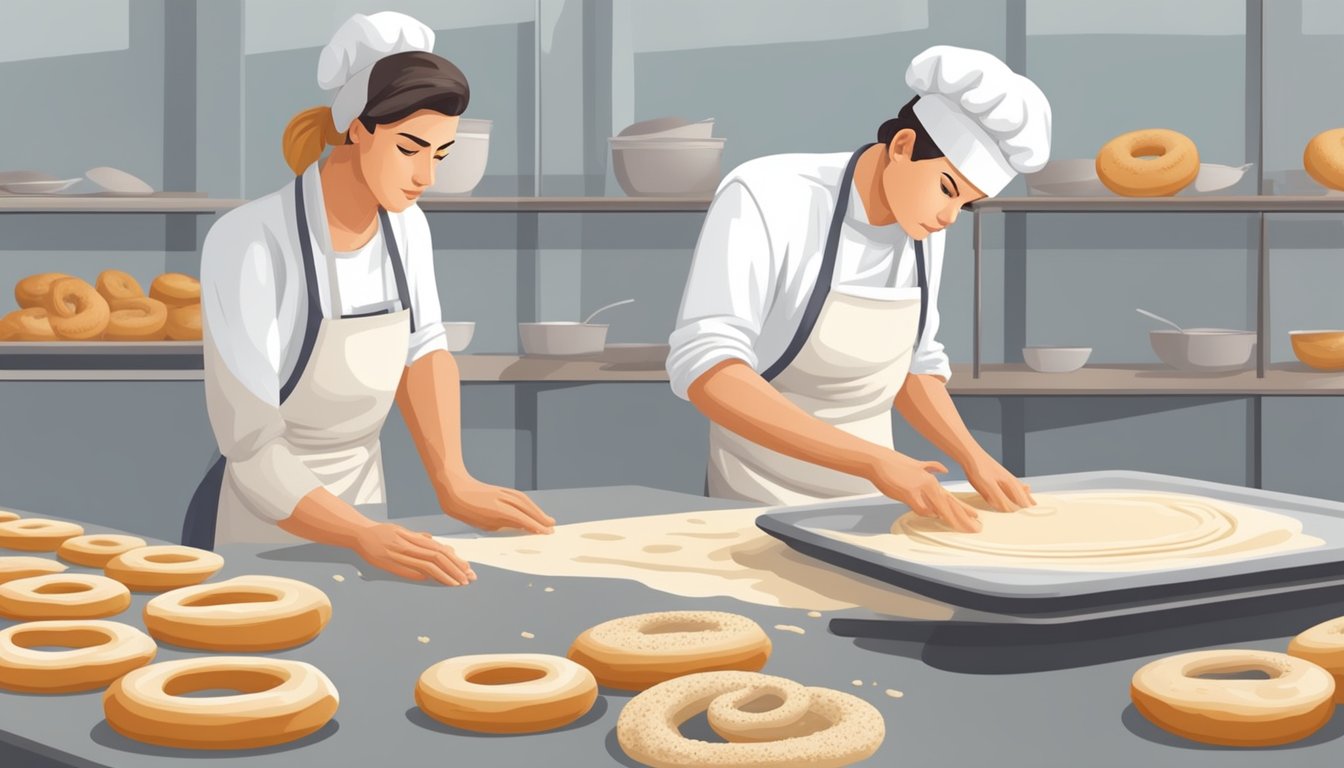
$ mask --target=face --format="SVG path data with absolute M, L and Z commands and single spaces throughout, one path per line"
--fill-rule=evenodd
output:
M 413 205 L 423 192 L 434 183 L 436 166 L 452 149 L 460 118 L 428 110 L 421 110 L 395 123 L 381 124 L 370 134 L 358 119 L 351 124 L 349 136 L 356 149 L 360 172 L 379 205 L 391 212 L 399 212 Z
M 983 198 L 984 194 L 967 180 L 945 157 L 917 161 L 912 159 L 915 140 L 915 132 L 906 128 L 896 134 L 888 148 L 887 164 L 882 173 L 883 194 L 890 210 L 903 230 L 913 239 L 922 240 L 932 233 L 942 230 L 954 223 L 962 206 Z

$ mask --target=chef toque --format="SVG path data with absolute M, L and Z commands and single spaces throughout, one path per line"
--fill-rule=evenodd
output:
M 1032 81 L 1012 71 L 996 57 L 983 51 L 947 46 L 934 46 L 915 56 L 906 73 L 906 83 L 920 96 L 912 110 L 947 160 L 973 184 L 988 196 L 998 195 L 1017 173 L 1031 173 L 1041 169 L 1049 159 L 1051 136 L 1051 108 L 1044 94 Z
M 320 55 L 318 67 L 318 84 L 323 90 L 336 92 L 332 102 L 332 117 L 337 130 L 344 133 L 367 105 L 369 77 L 373 67 L 378 61 L 396 54 L 411 51 L 431 52 L 436 36 L 430 27 L 407 15 L 389 10 L 369 15 L 355 14 L 340 27 Z

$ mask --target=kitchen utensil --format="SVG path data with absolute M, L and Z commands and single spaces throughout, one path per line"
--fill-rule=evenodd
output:
M 1172 321 L 1149 311 L 1139 308 L 1135 308 L 1138 313 L 1159 321 L 1170 326 L 1179 332 L 1184 332 L 1184 329 Z
M 1306 533 L 1326 542 L 1317 548 L 1214 564 L 1142 571 L 1072 571 L 990 566 L 934 566 L 892 557 L 879 551 L 825 535 L 826 530 L 865 534 L 889 533 L 892 522 L 909 508 L 888 498 L 870 496 L 773 509 L 757 518 L 757 526 L 800 552 L 852 572 L 959 606 L 1002 614 L 1044 616 L 1138 605 L 1165 606 L 1175 601 L 1213 599 L 1230 593 L 1344 576 L 1344 503 L 1197 480 L 1131 471 L 1102 471 L 1024 478 L 1034 493 L 1109 489 L 1185 493 L 1256 507 L 1298 519 Z M 954 491 L 972 490 L 964 482 L 945 486 Z
M 429 189 L 433 194 L 452 195 L 469 195 L 484 177 L 488 159 L 490 134 L 493 122 L 489 120 L 461 118 L 453 144 L 444 160 L 438 162 L 435 172 L 435 180 Z
M 1344 330 L 1300 330 L 1290 332 L 1290 338 L 1293 350 L 1299 360 L 1310 367 L 1321 370 L 1332 371 L 1344 371 Z
M 1239 166 L 1234 166 L 1206 163 L 1201 163 L 1199 172 L 1194 182 L 1185 189 L 1182 193 L 1192 193 L 1205 194 L 1224 190 L 1237 184 L 1254 164 L 1246 164 Z
M 12 180 L 0 182 L 0 188 L 9 193 L 22 195 L 53 194 L 63 191 L 81 181 L 81 179 L 49 179 Z
M 567 356 L 597 354 L 604 351 L 608 325 L 571 322 L 519 323 L 519 331 L 524 353 L 531 355 Z
M 709 196 L 714 192 L 721 178 L 721 163 L 725 139 L 699 139 L 620 137 L 614 137 L 610 140 L 613 159 L 613 170 L 619 184 L 626 194 L 633 197 L 646 196 Z
M 468 347 L 473 337 L 476 324 L 472 322 L 444 322 L 442 324 L 445 330 L 447 347 L 449 352 L 460 352 Z
M 1074 371 L 1083 367 L 1091 354 L 1092 348 L 1088 347 L 1052 347 L 1038 346 L 1022 348 L 1023 358 L 1028 367 L 1036 371 L 1046 373 L 1062 373 Z
M 695 139 L 711 138 L 715 120 L 711 118 L 692 123 L 679 117 L 662 117 L 635 123 L 620 131 L 617 136 L 623 138 L 672 138 Z
M 1051 160 L 1039 171 L 1026 175 L 1029 194 L 1053 196 L 1109 196 L 1113 194 L 1102 183 L 1097 175 L 1093 158 Z
M 152 186 L 130 173 L 111 167 L 102 166 L 89 169 L 86 173 L 86 178 L 110 193 L 122 195 L 151 195 L 154 191 Z
M 584 324 L 589 324 L 597 315 L 609 309 L 619 306 L 630 304 L 636 301 L 632 298 L 611 303 L 600 308 L 592 313 L 584 320 Z
M 1240 370 L 1248 366 L 1254 358 L 1256 346 L 1256 333 L 1227 329 L 1205 328 L 1192 328 L 1182 331 L 1158 330 L 1150 332 L 1150 343 L 1161 362 L 1179 370 L 1198 372 L 1211 372 Z

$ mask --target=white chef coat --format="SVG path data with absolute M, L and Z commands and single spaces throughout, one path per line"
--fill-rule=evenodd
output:
M 307 303 L 303 262 L 294 217 L 292 184 L 226 213 L 209 231 L 203 247 L 201 268 L 203 332 L 206 349 L 207 411 L 219 446 L 246 494 L 249 476 L 283 480 L 288 494 L 249 494 L 260 513 L 277 521 L 289 517 L 295 501 L 322 484 L 295 455 L 295 447 L 284 444 L 279 392 L 297 363 L 306 325 Z M 332 294 L 338 295 L 342 315 L 395 305 L 398 295 L 379 231 L 369 245 L 345 256 L 333 256 L 317 164 L 305 171 L 305 202 L 312 234 L 316 277 L 324 316 L 332 318 Z M 429 225 L 422 210 L 415 206 L 388 216 L 402 254 L 417 330 L 409 337 L 406 365 L 435 350 L 447 350 L 435 277 Z
M 821 265 L 827 233 L 843 173 L 852 152 L 829 154 L 790 154 L 762 157 L 739 166 L 722 181 L 702 227 L 676 324 L 667 366 L 673 392 L 685 399 L 693 381 L 728 358 L 741 360 L 761 374 L 781 357 L 798 330 Z M 918 285 L 913 242 L 897 224 L 879 227 L 869 224 L 858 190 L 853 188 L 840 235 L 832 291 L 861 297 L 882 298 Z M 929 303 L 924 334 L 913 354 L 909 372 L 951 378 L 949 359 L 936 337 L 939 326 L 937 303 L 945 242 L 944 232 L 933 233 L 924 241 Z

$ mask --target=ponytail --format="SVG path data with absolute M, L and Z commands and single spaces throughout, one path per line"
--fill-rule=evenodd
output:
M 343 144 L 346 138 L 345 134 L 337 130 L 334 124 L 331 107 L 321 106 L 304 110 L 293 117 L 285 129 L 282 140 L 282 148 L 285 161 L 296 175 L 302 174 L 307 167 L 319 159 L 326 146 Z

